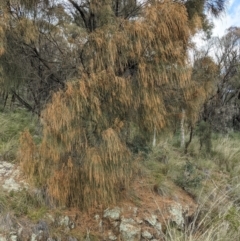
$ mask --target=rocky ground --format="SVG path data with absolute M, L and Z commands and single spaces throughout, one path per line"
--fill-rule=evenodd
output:
M 138 179 L 134 183 L 134 192 L 130 201 L 124 200 L 114 207 L 110 207 L 106 209 L 99 207 L 87 213 L 83 213 L 78 210 L 63 208 L 60 212 L 53 209 L 49 209 L 41 220 L 32 221 L 25 217 L 16 217 L 12 212 L 2 212 L 0 219 L 0 241 L 62 241 L 66 240 L 70 241 L 85 240 L 116 240 L 131 241 L 150 240 L 154 241 L 159 240 L 165 240 L 164 235 L 164 230 L 168 224 L 174 224 L 179 230 L 183 229 L 187 221 L 193 216 L 197 209 L 195 202 L 180 188 L 175 189 L 175 193 L 171 197 L 158 194 L 151 188 L 144 184 L 144 180 Z M 17 192 L 30 187 L 21 177 L 21 173 L 18 167 L 11 163 L 0 161 L 0 181 L 2 192 L 8 192 L 12 191 Z
M 7 191 L 17 191 L 28 187 L 27 183 L 22 180 L 21 177 L 19 168 L 15 165 L 11 163 L 3 161 L 0 161 L 0 182 L 1 188 L 2 188 Z

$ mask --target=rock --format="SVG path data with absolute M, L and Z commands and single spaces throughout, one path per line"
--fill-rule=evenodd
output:
M 36 240 L 37 236 L 37 235 L 33 233 L 32 233 L 31 237 L 31 241 L 37 241 L 37 238 Z
M 118 221 L 112 221 L 111 224 L 114 228 L 118 227 L 120 222 Z
M 0 176 L 8 176 L 9 174 L 9 173 L 13 171 L 14 165 L 8 162 L 2 161 L 0 163 Z
M 69 217 L 67 216 L 63 216 L 65 217 L 60 217 L 58 223 L 59 226 L 65 227 L 65 232 L 71 231 L 70 230 L 75 228 L 75 223 L 71 221 Z
M 19 240 L 23 240 L 40 241 L 44 241 L 48 240 L 49 236 L 49 228 L 47 222 L 41 220 L 34 226 L 22 227 L 18 230 L 18 234 Z
M 133 216 L 136 217 L 137 216 L 138 208 L 136 207 L 131 207 L 131 205 L 128 209 L 128 210 L 133 212 Z
M 103 225 L 102 220 L 100 220 L 98 225 L 100 233 L 101 232 L 103 232 Z
M 11 176 L 10 178 L 5 180 L 3 185 L 2 186 L 4 189 L 10 192 L 11 191 L 18 191 L 22 189 L 22 188 Z
M 19 231 L 17 232 L 19 236 L 21 235 L 23 231 L 23 227 L 21 227 L 17 230 Z
M 19 177 L 20 173 L 19 169 L 16 169 L 14 164 L 8 163 L 9 162 L 0 161 L 0 181 L 2 185 L 3 189 L 7 190 L 8 192 L 13 191 L 19 191 L 23 189 L 23 188 L 27 188 L 28 186 L 25 182 L 21 181 L 17 181 L 15 180 Z
M 138 224 L 142 224 L 143 222 L 143 220 L 138 217 L 136 217 L 135 220 Z
M 37 236 L 37 240 L 39 241 L 43 241 L 47 240 L 47 239 L 49 236 L 49 227 L 47 223 L 48 222 L 46 222 L 42 220 L 41 221 L 40 220 L 34 228 L 33 227 L 34 232 Z
M 18 234 L 19 240 L 30 240 L 32 235 L 32 231 L 31 228 L 27 227 L 29 228 L 22 227 L 20 229 L 19 227 Z
M 134 220 L 130 218 L 131 219 L 124 219 L 124 218 L 121 220 L 120 229 L 121 240 L 126 241 L 139 241 L 141 237 L 141 229 L 138 225 Z
M 55 223 L 55 219 L 54 218 L 51 214 L 47 214 L 46 217 L 47 220 L 51 223 Z
M 137 207 L 133 207 L 133 214 L 136 218 L 137 215 L 138 209 Z
M 96 221 L 98 224 L 99 232 L 102 232 L 103 230 L 102 224 L 102 220 L 98 214 L 97 213 L 94 217 Z
M 70 218 L 67 216 L 63 217 L 61 217 L 59 221 L 59 225 L 62 226 L 68 227 L 70 222 Z
M 162 232 L 162 226 L 160 222 L 157 222 L 154 226 L 154 227 L 158 234 L 159 236 Z
M 112 209 L 106 209 L 104 212 L 104 213 L 103 217 L 105 218 L 109 218 L 107 219 L 113 220 L 115 221 L 120 219 L 121 209 L 118 207 L 116 207 Z
M 117 236 L 112 233 L 112 231 L 109 231 L 108 234 L 108 239 L 112 241 L 113 241 L 117 240 Z
M 153 236 L 151 233 L 146 230 L 145 229 L 142 233 L 142 237 L 146 239 L 151 239 Z
M 4 215 L 2 213 L 0 216 L 0 232 L 3 231 L 4 233 L 12 231 L 16 226 L 16 221 L 14 217 L 9 213 L 8 213 Z
M 147 221 L 151 226 L 155 226 L 157 222 L 157 216 L 152 214 L 153 215 L 150 215 L 146 217 L 145 216 L 145 221 Z
M 42 231 L 48 233 L 49 232 L 49 228 L 47 222 L 46 222 L 42 220 L 40 220 L 36 225 L 34 228 L 34 230 L 38 231 L 36 232 Z
M 7 240 L 1 233 L 0 236 L 0 241 L 7 241 Z
M 12 241 L 17 241 L 18 239 L 18 237 L 16 233 L 15 232 L 11 232 L 10 235 L 9 240 Z
M 183 229 L 185 223 L 183 215 L 183 210 L 182 206 L 178 203 L 177 203 L 173 204 L 173 205 L 169 207 L 169 211 L 171 215 L 171 219 L 175 224 L 176 222 L 177 227 L 181 229 Z
M 74 222 L 70 222 L 69 228 L 72 229 L 76 228 L 75 227 L 75 223 Z

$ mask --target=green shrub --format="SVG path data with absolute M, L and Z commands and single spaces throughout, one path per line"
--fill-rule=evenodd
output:
M 196 165 L 195 165 L 189 161 L 186 161 L 186 162 L 180 170 L 178 175 L 175 181 L 175 183 L 187 191 L 197 189 L 195 188 L 199 188 L 202 186 L 202 182 L 204 179 L 204 177 L 201 172 L 197 169 Z

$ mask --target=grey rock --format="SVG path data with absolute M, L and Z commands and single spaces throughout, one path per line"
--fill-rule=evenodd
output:
M 136 217 L 137 216 L 138 208 L 136 207 L 131 207 L 131 206 L 127 209 L 130 209 L 128 210 L 133 212 L 133 216 Z
M 145 229 L 142 233 L 142 237 L 146 239 L 151 239 L 153 236 L 151 233 L 146 230 Z
M 183 229 L 185 223 L 183 215 L 183 207 L 178 203 L 177 203 L 173 204 L 173 205 L 169 207 L 169 211 L 171 215 L 171 220 L 179 227 L 177 228 Z
M 94 217 L 96 221 L 98 224 L 99 232 L 102 232 L 103 230 L 102 220 L 98 214 L 97 213 Z
M 75 223 L 74 222 L 70 222 L 69 227 L 70 229 L 74 229 L 75 227 Z
M 37 238 L 37 240 L 42 240 L 40 241 L 46 240 L 45 235 L 45 234 L 41 229 L 38 233 Z
M 63 227 L 65 228 L 65 232 L 69 232 L 70 230 L 75 228 L 75 223 L 71 221 L 69 217 L 67 216 L 63 216 L 65 217 L 60 217 L 58 223 L 58 225 Z
M 103 232 L 103 225 L 102 220 L 100 220 L 98 225 L 100 233 L 101 232 Z
M 119 221 L 115 221 L 111 222 L 111 225 L 115 228 L 119 226 Z
M 34 234 L 36 235 L 32 235 L 32 238 L 37 240 L 40 241 L 44 241 L 48 239 L 49 235 L 49 227 L 47 223 L 48 222 L 46 222 L 42 220 L 40 220 L 33 228 L 33 234 Z
M 0 162 L 0 181 L 2 184 L 3 189 L 7 190 L 8 192 L 13 191 L 19 191 L 23 189 L 24 188 L 28 188 L 28 184 L 23 181 L 16 181 L 20 174 L 20 173 L 19 169 L 14 166 L 16 165 L 7 162 L 1 161 Z
M 155 226 L 157 222 L 157 216 L 152 214 L 152 215 L 147 216 L 144 218 L 146 222 L 147 221 L 151 226 Z
M 10 178 L 9 178 L 5 180 L 3 185 L 2 186 L 3 188 L 9 191 L 18 191 L 22 189 L 21 185 L 16 182 L 11 176 Z
M 160 222 L 157 222 L 154 226 L 155 229 L 159 235 L 162 233 L 162 226 Z
M 68 227 L 70 222 L 70 218 L 67 216 L 63 216 L 65 217 L 61 217 L 59 221 L 59 225 L 62 226 Z
M 18 229 L 18 236 L 20 240 L 30 240 L 32 235 L 32 231 L 30 227 L 22 227 Z
M 112 233 L 112 231 L 109 231 L 108 234 L 108 239 L 112 241 L 113 241 L 117 240 L 117 236 Z
M 13 230 L 16 225 L 16 221 L 14 217 L 9 213 L 7 213 L 3 215 L 2 213 L 0 216 L 0 233 L 2 230 L 5 234 L 8 230 L 9 232 Z
M 104 212 L 104 213 L 103 217 L 105 218 L 109 218 L 111 220 L 115 220 L 115 221 L 120 219 L 121 209 L 118 207 L 116 207 L 112 209 L 106 209 Z
M 11 235 L 10 237 L 10 241 L 17 241 L 18 240 L 18 236 L 16 235 Z
M 120 231 L 121 239 L 124 241 L 139 241 L 141 237 L 141 229 L 138 225 L 134 220 L 130 218 L 131 219 L 124 219 L 124 217 L 121 221 L 120 227 Z
M 21 233 L 22 235 L 23 227 L 20 227 L 18 230 L 18 232 L 17 232 L 20 237 Z
M 36 232 L 43 231 L 47 233 L 49 232 L 49 228 L 47 223 L 45 221 L 41 220 L 40 220 L 34 228 L 34 229 Z
M 143 222 L 143 220 L 138 217 L 136 217 L 135 220 L 138 224 L 142 224 Z
M 31 241 L 37 241 L 37 238 L 36 240 L 37 236 L 35 233 L 32 233 L 31 237 Z
M 1 234 L 0 235 L 0 241 L 7 241 L 6 237 Z
M 9 236 L 10 236 L 9 239 L 11 241 L 17 241 L 18 237 L 16 233 L 17 232 L 11 232 Z
M 46 217 L 48 220 L 49 221 L 51 222 L 49 223 L 55 223 L 55 219 L 54 218 L 51 214 L 47 214 Z

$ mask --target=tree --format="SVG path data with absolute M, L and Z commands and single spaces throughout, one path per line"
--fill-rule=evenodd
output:
M 203 120 L 210 122 L 214 130 L 221 131 L 226 131 L 233 128 L 238 128 L 239 104 L 239 93 L 240 89 L 239 80 L 240 50 L 239 46 L 240 42 L 240 33 L 239 28 L 235 27 L 230 27 L 227 32 L 226 35 L 221 38 L 215 38 L 212 40 L 212 47 L 214 55 L 215 62 L 218 69 L 218 73 L 215 78 L 216 82 L 215 92 L 211 96 L 209 100 L 205 103 L 205 107 L 203 113 Z M 212 72 L 212 66 L 211 69 L 211 74 Z
M 86 62 L 89 56 L 85 55 L 85 47 L 91 46 L 83 41 L 87 34 L 106 24 L 113 24 L 118 18 L 129 20 L 136 18 L 140 15 L 143 8 L 149 3 L 154 3 L 155 1 L 118 0 L 90 1 L 83 0 L 79 1 L 73 0 L 58 1 L 52 0 L 26 0 L 10 1 L 1 0 L 0 7 L 2 11 L 1 20 L 1 25 L 2 33 L 0 37 L 3 43 L 1 48 L 2 56 L 0 59 L 2 80 L 1 90 L 12 95 L 23 106 L 39 115 L 46 102 L 50 99 L 52 93 L 64 87 L 67 80 L 76 77 L 81 77 L 81 71 L 87 71 L 83 66 L 88 65 Z M 214 0 L 197 1 L 189 0 L 183 2 L 187 10 L 191 31 L 202 28 L 207 21 L 207 17 L 204 11 L 209 9 L 216 15 L 220 13 L 224 7 L 225 1 L 221 0 L 213 1 Z M 129 63 L 131 70 L 135 64 Z M 84 68 L 80 70 L 79 66 Z
M 133 157 L 127 145 L 129 137 L 130 126 L 136 127 L 148 140 L 154 130 L 159 131 L 165 127 L 171 125 L 172 119 L 180 113 L 183 107 L 193 121 L 196 119 L 198 98 L 205 89 L 191 80 L 191 69 L 187 62 L 187 51 L 190 41 L 190 30 L 186 6 L 179 1 L 151 1 L 142 5 L 137 17 L 126 17 L 124 6 L 116 12 L 117 1 L 81 1 L 79 5 L 75 5 L 76 1 L 69 1 L 79 14 L 79 25 L 85 28 L 84 34 L 78 35 L 80 66 L 79 64 L 80 76 L 67 83 L 66 88 L 55 93 L 42 114 L 43 122 L 43 137 L 39 147 L 35 144 L 32 137 L 26 132 L 22 137 L 19 157 L 26 173 L 47 189 L 48 193 L 58 202 L 69 206 L 76 205 L 82 208 L 88 208 L 97 204 L 108 204 L 116 201 L 128 186 L 132 173 Z
M 102 25 L 107 23 L 113 21 L 115 17 L 120 17 L 124 19 L 129 19 L 134 17 L 138 15 L 143 5 L 139 3 L 135 0 L 110 0 L 98 1 L 94 0 L 90 1 L 82 0 L 83 1 L 70 0 L 66 1 L 74 8 L 71 11 L 76 23 L 80 26 L 86 29 L 90 32 L 94 31 L 94 30 Z
M 59 89 L 64 88 L 66 80 L 76 75 L 78 71 L 77 67 L 79 63 L 74 48 L 71 43 L 71 38 L 74 28 L 70 22 L 71 18 L 60 4 L 56 5 L 46 5 L 48 1 L 17 1 L 13 2 L 7 1 L 0 2 L 3 12 L 1 25 L 4 35 L 2 35 L 3 50 L 0 59 L 2 82 L 2 89 L 11 94 L 24 106 L 29 110 L 40 115 L 40 112 L 53 92 Z M 63 34 L 62 29 L 65 29 Z
M 224 0 L 185 0 L 184 3 L 186 7 L 188 14 L 189 19 L 190 21 L 190 25 L 193 30 L 197 30 L 201 29 L 206 32 L 208 39 L 211 35 L 211 31 L 213 27 L 213 25 L 211 21 L 210 22 L 207 13 L 209 13 L 216 17 L 220 17 L 219 16 L 225 9 L 226 1 Z

